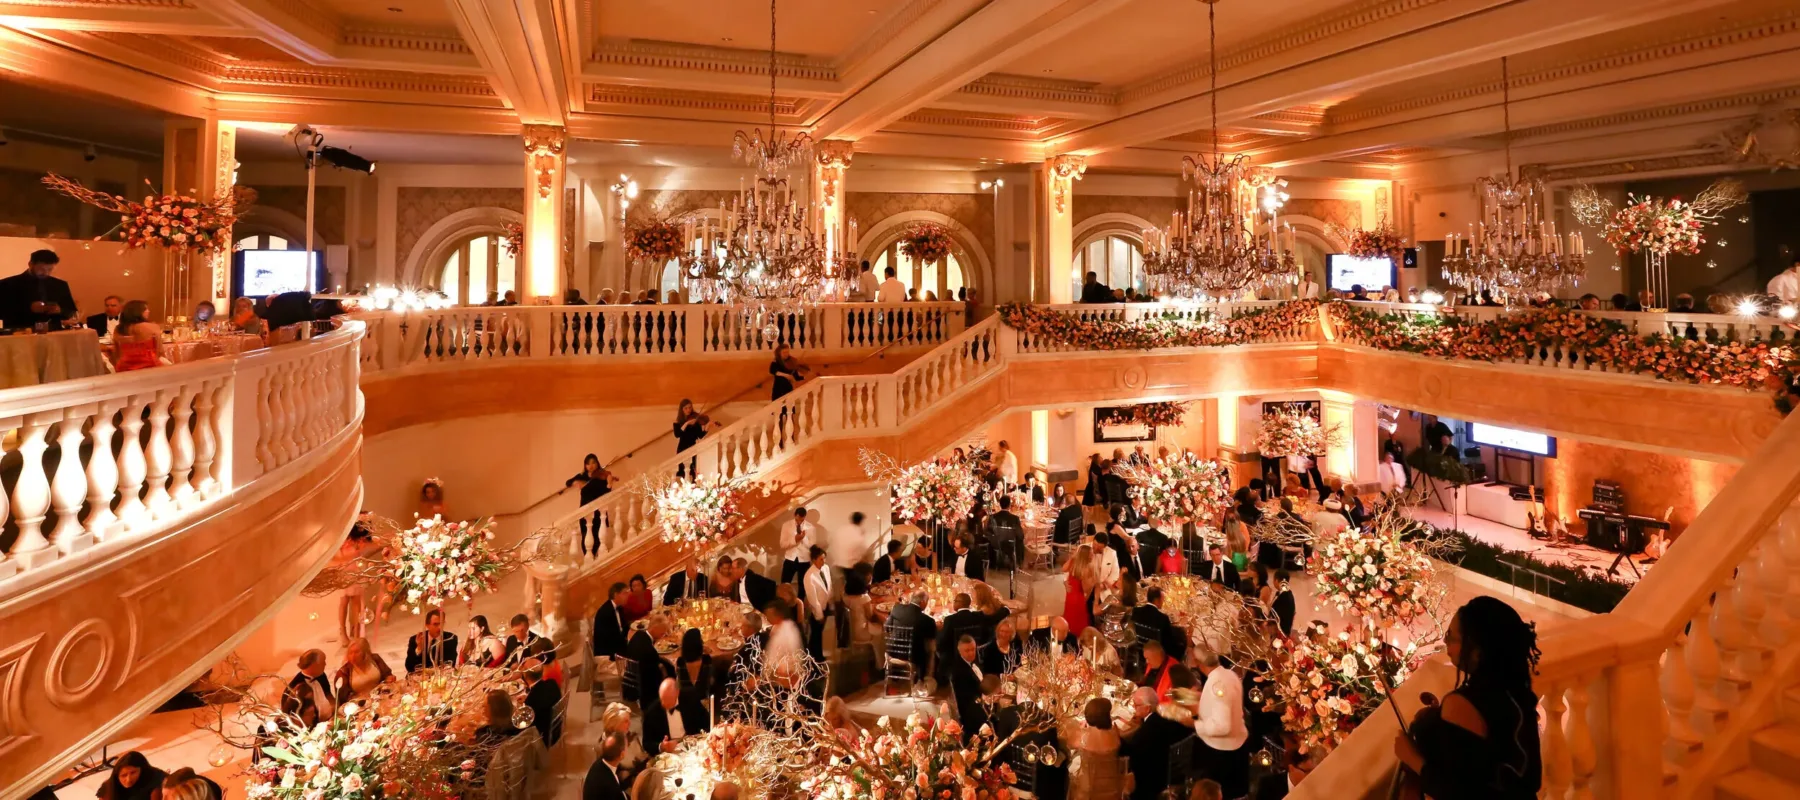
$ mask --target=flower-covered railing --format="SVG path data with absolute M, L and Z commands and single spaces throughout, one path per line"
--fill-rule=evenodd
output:
M 536 358 L 616 358 L 637 356 L 740 355 L 767 357 L 782 343 L 802 354 L 876 349 L 889 346 L 928 348 L 956 336 L 964 327 L 965 311 L 959 302 L 928 303 L 831 303 L 796 310 L 761 312 L 746 306 L 699 304 L 671 305 L 527 306 L 375 311 L 353 315 L 369 326 L 370 340 L 364 360 L 366 371 L 392 370 L 420 364 L 468 363 Z

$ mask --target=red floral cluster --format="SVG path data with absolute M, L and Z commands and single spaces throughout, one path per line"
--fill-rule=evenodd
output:
M 1156 402 L 1140 404 L 1118 409 L 1112 413 L 1111 419 L 1116 424 L 1139 424 L 1154 427 L 1173 427 L 1181 425 L 1190 404 L 1186 402 Z
M 511 222 L 503 224 L 502 244 L 508 254 L 516 258 L 521 253 L 523 248 L 524 231 L 522 223 Z
M 899 242 L 901 254 L 917 262 L 924 263 L 939 263 L 951 253 L 954 242 L 947 226 L 931 222 L 918 222 L 908 226 L 901 235 Z
M 1075 315 L 1020 303 L 1000 305 L 997 310 L 1004 324 L 1031 335 L 1081 349 L 1096 350 L 1144 350 L 1171 347 L 1222 346 L 1261 342 L 1280 336 L 1290 336 L 1316 320 L 1319 303 L 1314 300 L 1298 300 L 1275 306 L 1247 310 L 1223 320 L 1196 320 L 1172 317 L 1132 321 L 1104 320 L 1084 320 Z
M 625 231 L 625 238 L 628 254 L 635 259 L 663 262 L 680 255 L 685 247 L 681 227 L 671 222 L 661 221 L 652 221 L 647 223 L 634 224 Z
M 1800 375 L 1800 351 L 1791 345 L 1756 342 L 1696 340 L 1656 333 L 1640 336 L 1618 321 L 1557 307 L 1530 309 L 1486 321 L 1474 321 L 1453 315 L 1420 317 L 1366 310 L 1347 303 L 1331 302 L 1326 309 L 1337 337 L 1375 348 L 1445 358 L 1492 361 L 1536 357 L 1543 352 L 1561 350 L 1591 366 L 1648 375 L 1667 381 L 1753 388 L 1764 387 L 1784 394 Z

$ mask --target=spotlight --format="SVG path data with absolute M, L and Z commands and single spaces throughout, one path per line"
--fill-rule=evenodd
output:
M 1005 184 L 1004 179 L 997 178 L 991 181 L 981 181 L 979 184 L 980 189 L 985 190 L 1002 188 Z
M 376 163 L 342 148 L 331 146 L 323 146 L 318 149 L 317 154 L 319 158 L 335 167 L 370 174 L 376 169 Z
M 1420 301 L 1425 304 L 1436 305 L 1441 304 L 1444 298 L 1441 294 L 1433 290 L 1428 290 L 1420 294 Z
M 1739 315 L 1746 316 L 1757 316 L 1760 312 L 1759 304 L 1752 298 L 1746 297 L 1738 302 L 1736 306 L 1736 310 Z
M 1777 311 L 1777 315 L 1784 320 L 1792 320 L 1796 318 L 1797 314 L 1797 310 L 1795 306 L 1791 305 L 1782 305 Z
M 84 153 L 84 161 L 89 162 L 96 160 L 97 156 L 97 151 L 95 146 L 91 144 L 86 146 Z

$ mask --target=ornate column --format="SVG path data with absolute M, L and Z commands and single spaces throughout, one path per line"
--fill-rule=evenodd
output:
M 1041 191 L 1038 196 L 1037 223 L 1040 245 L 1038 274 L 1048 281 L 1047 298 L 1049 303 L 1068 303 L 1073 301 L 1072 248 L 1072 181 L 1079 180 L 1086 168 L 1085 155 L 1058 155 L 1046 161 L 1042 170 Z
M 523 125 L 522 139 L 525 152 L 524 243 L 518 285 L 521 296 L 536 304 L 559 303 L 565 289 L 561 261 L 565 210 L 563 200 L 566 160 L 566 129 L 560 125 Z
M 851 246 L 845 199 L 846 172 L 852 162 L 854 142 L 846 140 L 821 140 L 815 146 L 816 165 L 814 170 L 816 195 L 819 199 L 820 222 L 825 232 L 828 254 L 834 256 L 839 253 L 857 254 Z
M 527 607 L 533 622 L 541 632 L 554 642 L 559 657 L 573 657 L 574 652 L 571 648 L 580 644 L 579 637 L 568 616 L 567 579 L 571 571 L 566 558 L 551 560 L 537 558 L 525 564 L 524 569 L 527 574 Z
M 1339 478 L 1348 483 L 1374 482 L 1379 458 L 1376 412 L 1374 402 L 1358 399 L 1353 395 L 1332 390 L 1321 390 L 1322 404 L 1322 424 L 1328 429 L 1334 425 L 1339 426 L 1339 441 L 1329 448 L 1325 465 L 1326 474 Z
M 166 122 L 162 192 L 188 194 L 207 201 L 217 200 L 229 195 L 235 185 L 238 165 L 235 155 L 235 126 L 212 119 L 179 118 Z M 165 254 L 164 316 L 189 315 L 200 300 L 209 298 L 219 309 L 227 308 L 231 263 L 231 241 L 228 235 L 222 246 L 211 254 L 189 256 L 184 275 L 176 275 L 182 269 L 179 257 L 173 253 Z

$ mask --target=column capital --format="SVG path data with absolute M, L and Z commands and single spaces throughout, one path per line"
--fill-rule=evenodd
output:
M 814 146 L 815 155 L 820 166 L 830 168 L 843 168 L 849 166 L 852 160 L 855 142 L 850 140 L 826 139 L 817 142 Z
M 1069 154 L 1053 156 L 1046 163 L 1055 210 L 1057 214 L 1063 214 L 1067 212 L 1070 184 L 1071 180 L 1080 180 L 1086 169 L 1086 156 Z

